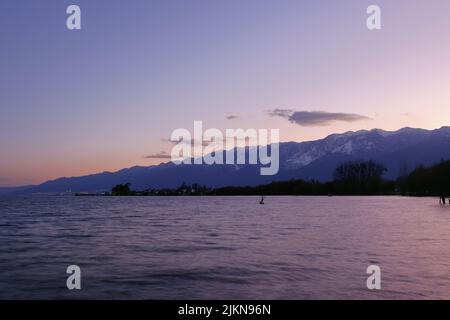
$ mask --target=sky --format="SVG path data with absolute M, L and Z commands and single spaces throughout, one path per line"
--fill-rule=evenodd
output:
M 407 126 L 433 129 L 450 124 L 450 2 L 446 0 L 318 0 L 312 1 L 290 0 L 73 0 L 1 0 L 0 8 L 0 187 L 35 184 L 62 176 L 75 176 L 119 169 L 136 165 L 152 165 L 169 160 L 163 158 L 173 145 L 168 140 L 176 128 L 193 129 L 194 120 L 202 120 L 205 128 L 280 129 L 281 141 L 304 141 L 323 138 L 329 134 L 375 128 L 394 130 Z M 375 4 L 381 8 L 381 30 L 369 31 L 366 26 L 367 6 Z M 68 30 L 66 9 L 71 3 L 81 7 L 81 30 Z

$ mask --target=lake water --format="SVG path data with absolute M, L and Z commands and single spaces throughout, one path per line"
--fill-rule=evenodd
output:
M 450 299 L 450 207 L 441 207 L 435 198 L 367 197 L 267 197 L 265 205 L 258 205 L 259 197 L 125 197 L 18 196 L 0 198 L 0 298 L 46 299 L 65 298 L 140 299 L 403 299 Z M 66 267 L 73 264 L 81 266 L 82 290 L 67 290 L 66 285 Z M 381 290 L 369 291 L 366 286 L 366 268 L 373 263 L 381 268 Z

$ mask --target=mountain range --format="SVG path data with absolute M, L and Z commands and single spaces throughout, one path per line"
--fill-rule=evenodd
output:
M 260 176 L 259 165 L 176 165 L 171 162 L 149 167 L 139 166 L 128 168 L 115 172 L 106 172 L 77 177 L 65 177 L 49 181 L 36 186 L 9 190 L 22 193 L 59 192 L 91 192 L 110 191 L 113 186 L 122 183 L 130 182 L 133 190 L 141 190 L 155 188 L 172 188 L 180 186 L 183 182 L 190 184 L 196 183 L 210 187 L 255 185 L 277 181 L 293 179 L 299 179 L 327 181 L 332 179 L 335 168 L 343 162 L 353 160 L 372 160 L 382 163 L 387 169 L 385 179 L 395 179 L 401 174 L 405 174 L 414 169 L 419 165 L 429 166 L 445 159 L 450 159 L 450 127 L 444 127 L 434 130 L 404 128 L 397 131 L 386 131 L 378 129 L 357 131 L 330 135 L 323 139 L 304 142 L 290 142 L 280 143 L 280 169 L 277 175 L 271 176 Z M 0 193 L 6 193 L 4 187 Z

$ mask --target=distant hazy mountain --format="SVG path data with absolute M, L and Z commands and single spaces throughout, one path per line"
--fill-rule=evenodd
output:
M 369 131 L 365 130 L 340 134 L 334 134 L 320 140 L 299 143 L 289 142 L 280 144 L 280 172 L 275 176 L 259 176 L 259 166 L 251 165 L 181 165 L 177 166 L 171 163 L 162 164 L 157 166 L 128 168 L 113 173 L 107 172 L 80 177 L 62 178 L 46 182 L 38 186 L 28 188 L 26 192 L 103 191 L 108 191 L 116 184 L 130 182 L 133 189 L 140 190 L 150 188 L 177 187 L 184 182 L 189 184 L 196 183 L 212 187 L 232 185 L 236 186 L 261 184 L 270 182 L 274 180 L 303 179 L 316 179 L 322 181 L 331 180 L 334 169 L 344 161 L 353 160 L 372 159 L 384 164 L 388 170 L 384 178 L 396 178 L 402 172 L 410 171 L 420 164 L 431 165 L 443 159 L 450 159 L 450 127 L 443 127 L 436 130 L 429 130 L 406 128 L 393 132 L 376 129 Z
M 35 187 L 31 185 L 27 186 L 13 187 L 0 187 L 0 196 L 3 195 L 7 195 L 13 193 L 17 193 L 22 192 Z

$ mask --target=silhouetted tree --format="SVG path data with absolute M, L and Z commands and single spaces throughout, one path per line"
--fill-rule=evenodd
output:
M 442 196 L 440 195 L 450 196 L 450 161 L 441 161 L 440 163 L 428 168 L 421 166 L 417 167 L 403 182 L 402 193 L 406 194 L 422 196 Z
M 127 196 L 132 194 L 132 192 L 130 188 L 131 183 L 128 183 L 124 184 L 119 184 L 112 188 L 111 194 L 114 196 Z
M 372 194 L 381 189 L 382 181 L 383 183 L 382 176 L 388 170 L 382 165 L 371 160 L 369 161 L 352 161 L 346 162 L 337 167 L 334 173 L 334 181 L 338 193 L 355 194 Z

